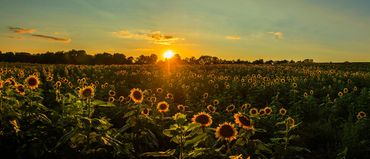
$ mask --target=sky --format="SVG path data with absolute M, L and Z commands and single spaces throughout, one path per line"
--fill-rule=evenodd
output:
M 319 62 L 341 62 L 345 61 L 362 62 L 370 62 L 370 0 L 364 0 L 205 0 L 0 0 L 0 51 L 40 53 L 48 51 L 67 51 L 73 49 L 84 49 L 90 54 L 106 52 L 111 53 L 119 52 L 129 56 L 149 55 L 153 53 L 160 55 L 166 50 L 170 49 L 179 54 L 182 58 L 194 56 L 208 55 L 215 56 L 225 59 L 239 59 L 248 60 L 265 59 L 280 60 L 284 59 L 293 60 L 313 59 Z

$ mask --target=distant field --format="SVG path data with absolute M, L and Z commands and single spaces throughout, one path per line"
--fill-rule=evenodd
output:
M 0 63 L 0 150 L 3 155 L 11 155 L 15 158 L 147 158 L 155 157 L 164 158 L 227 158 L 241 155 L 245 158 L 312 158 L 370 158 L 370 121 L 367 116 L 370 111 L 370 63 L 341 63 L 262 65 L 249 64 L 245 65 L 230 64 L 226 65 L 181 65 L 177 66 L 145 65 L 101 65 L 97 66 L 77 65 L 48 65 L 13 63 Z

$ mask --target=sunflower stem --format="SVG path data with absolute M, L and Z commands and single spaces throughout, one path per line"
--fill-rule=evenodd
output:
M 227 155 L 231 155 L 230 142 L 231 141 L 227 141 L 227 149 L 226 153 Z
M 180 140 L 180 150 L 179 159 L 183 159 L 183 153 L 184 149 L 183 151 L 184 144 L 183 141 L 184 143 L 183 138 L 184 136 L 183 127 L 181 124 L 181 128 L 180 132 L 181 130 L 180 135 L 181 133 Z
M 288 137 L 289 125 L 286 124 L 285 138 L 284 148 L 285 152 L 287 150 L 288 142 Z

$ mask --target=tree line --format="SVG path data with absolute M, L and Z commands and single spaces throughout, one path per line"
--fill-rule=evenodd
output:
M 154 64 L 158 62 L 158 57 L 156 54 L 146 55 L 141 55 L 135 58 L 131 56 L 127 57 L 127 56 L 121 53 L 99 53 L 94 55 L 90 55 L 84 50 L 71 50 L 66 52 L 62 51 L 33 54 L 25 52 L 8 52 L 2 53 L 0 50 L 0 62 L 19 62 L 30 63 L 53 64 L 74 64 L 95 65 L 99 65 L 103 64 L 107 65 L 116 64 Z M 193 57 L 189 57 L 182 59 L 178 53 L 171 60 L 177 63 L 186 64 L 251 64 L 274 64 L 293 63 L 297 63 L 293 60 L 289 61 L 287 60 L 275 61 L 270 60 L 265 62 L 263 59 L 256 60 L 251 62 L 249 61 L 237 59 L 238 60 L 227 60 L 212 56 L 201 56 L 198 58 Z M 305 59 L 304 61 L 298 61 L 296 62 L 312 63 L 313 61 L 309 59 Z

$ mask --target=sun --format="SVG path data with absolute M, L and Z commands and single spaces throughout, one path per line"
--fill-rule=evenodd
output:
M 168 50 L 166 51 L 165 51 L 163 55 L 165 59 L 169 59 L 173 57 L 174 56 L 174 52 L 172 50 Z

